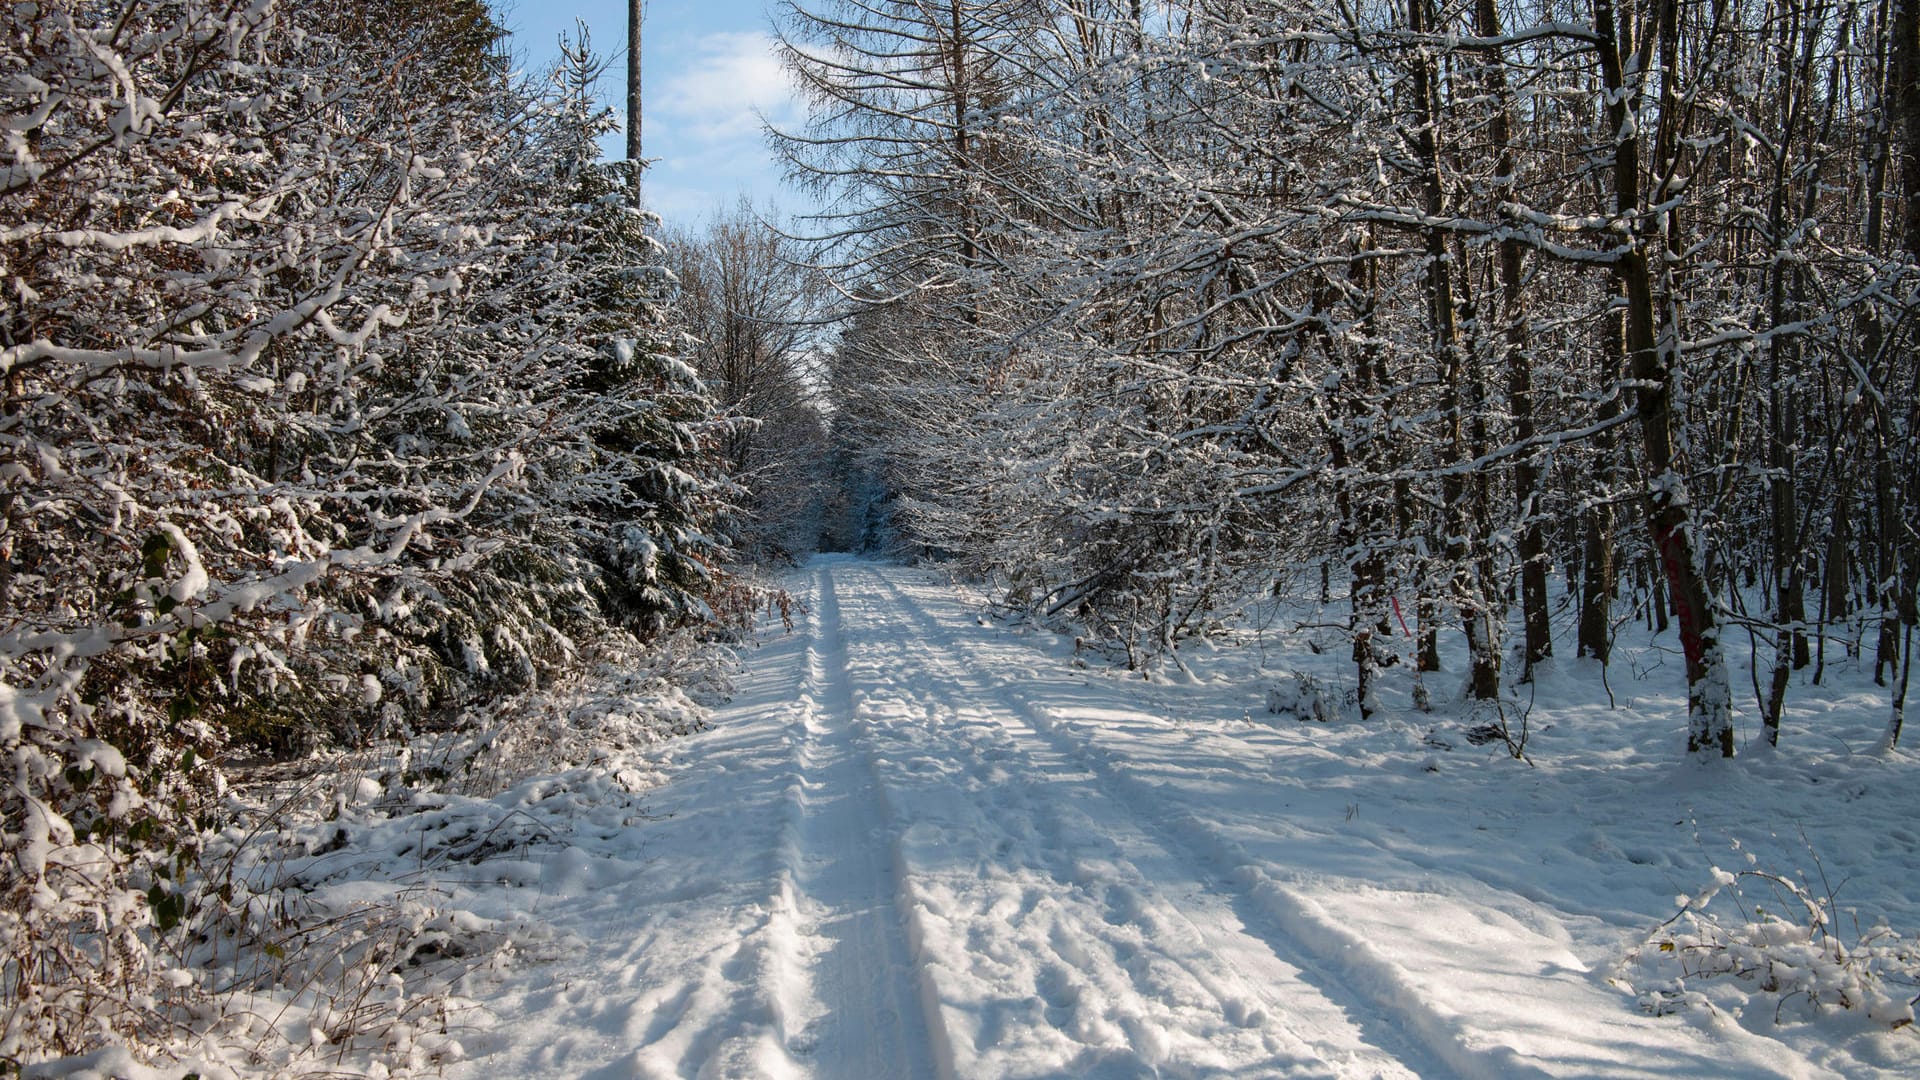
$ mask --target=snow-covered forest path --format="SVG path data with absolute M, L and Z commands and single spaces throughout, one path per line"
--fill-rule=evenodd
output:
M 489 1018 L 455 1075 L 635 1077 L 993 1078 L 1824 1075 L 1823 1067 L 1734 1024 L 1715 1031 L 1638 1011 L 1580 944 L 1609 918 L 1500 870 L 1511 862 L 1393 840 L 1400 825 L 1348 828 L 1361 810 L 1339 777 L 1353 766 L 1293 742 L 1283 758 L 1268 726 L 1177 723 L 1147 687 L 1076 668 L 1069 653 L 989 624 L 918 570 L 823 556 L 796 578 L 796 627 L 751 651 L 735 697 L 708 732 L 673 744 L 674 774 L 622 855 L 614 837 L 594 888 L 558 889 L 542 914 L 580 939 L 569 960 L 516 973 L 487 994 Z M 1465 812 L 1453 836 L 1497 838 Z M 1379 776 L 1383 790 L 1408 784 L 1407 776 Z
M 1035 709 L 977 664 L 965 645 L 882 567 L 822 562 L 815 569 L 813 626 L 835 644 L 842 633 L 860 643 L 839 678 L 862 689 L 838 713 L 883 791 L 886 809 L 872 830 L 891 852 L 896 921 L 914 938 L 923 1021 L 938 1039 L 926 1047 L 942 1075 L 1034 1075 L 1036 1070 L 1100 1076 L 1152 1075 L 1163 1064 L 1185 1073 L 1403 1075 L 1410 1071 L 1360 1029 L 1375 1017 L 1335 985 L 1331 998 L 1307 976 L 1280 934 L 1252 931 L 1236 914 L 1239 899 L 1156 835 L 1148 812 L 1108 793 L 1097 770 L 1051 733 Z M 885 1016 L 883 1003 L 843 1002 L 871 1017 Z M 1402 1054 L 1389 1025 L 1375 1024 L 1379 1040 Z

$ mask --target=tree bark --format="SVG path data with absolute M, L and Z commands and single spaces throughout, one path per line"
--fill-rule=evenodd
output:
M 643 115 L 642 79 L 644 0 L 629 0 L 625 150 L 626 159 L 630 166 L 633 204 L 637 207 L 641 205 L 641 187 L 640 176 L 643 165 L 642 139 Z
M 1767 454 L 1774 588 L 1775 654 L 1769 687 L 1762 708 L 1763 733 L 1768 745 L 1777 745 L 1791 671 L 1808 663 L 1808 644 L 1805 629 L 1804 579 L 1807 561 L 1801 547 L 1795 454 L 1799 436 L 1797 402 L 1787 400 L 1788 380 L 1798 375 L 1801 350 L 1798 337 L 1776 336 L 1768 349 Z M 1774 254 L 1769 270 L 1769 320 L 1778 329 L 1797 316 L 1802 272 L 1793 262 L 1787 242 L 1795 157 L 1810 82 L 1813 48 L 1820 27 L 1800 27 L 1806 13 L 1795 10 L 1782 13 L 1779 46 L 1779 114 L 1768 208 L 1768 227 Z M 1809 183 L 1817 185 L 1817 169 Z
M 1621 252 L 1613 265 L 1627 299 L 1626 342 L 1648 487 L 1649 532 L 1672 599 L 1685 662 L 1689 702 L 1688 751 L 1731 757 L 1735 751 L 1730 688 L 1717 619 L 1694 521 L 1686 464 L 1676 439 L 1677 326 L 1655 289 L 1656 265 L 1662 265 L 1669 249 L 1659 219 L 1670 214 L 1653 215 L 1642 195 L 1640 149 L 1636 115 L 1640 102 L 1640 75 L 1652 66 L 1651 45 L 1658 42 L 1664 66 L 1654 162 L 1664 171 L 1677 140 L 1672 63 L 1678 33 L 1674 0 L 1656 0 L 1649 33 L 1629 68 L 1616 27 L 1613 0 L 1594 0 L 1595 27 L 1607 100 L 1606 116 L 1614 141 L 1613 183 Z M 1655 204 L 1665 199 L 1666 190 L 1653 192 Z M 1629 69 L 1637 74 L 1631 86 L 1626 79 Z
M 1386 515 L 1363 481 L 1364 464 L 1353 453 L 1349 440 L 1360 441 L 1356 435 L 1375 392 L 1374 361 L 1365 344 L 1353 349 L 1350 372 L 1351 387 L 1342 387 L 1349 429 L 1329 431 L 1330 458 L 1337 478 L 1336 498 L 1343 555 L 1349 560 L 1351 656 L 1356 668 L 1358 706 L 1363 720 L 1371 717 L 1377 709 L 1378 646 L 1373 638 L 1385 628 L 1386 606 L 1385 565 L 1375 537 Z M 1348 282 L 1360 308 L 1356 322 L 1364 328 L 1370 323 L 1375 269 L 1366 255 L 1371 245 L 1363 239 L 1348 268 Z M 1331 354 L 1339 348 L 1331 334 L 1324 334 L 1322 342 Z
M 1524 630 L 1523 681 L 1531 680 L 1533 665 L 1552 656 L 1551 624 L 1548 602 L 1548 556 L 1540 503 L 1541 469 L 1531 453 L 1516 462 L 1513 479 L 1517 516 L 1516 545 L 1521 574 L 1521 604 Z M 1526 307 L 1522 284 L 1526 249 L 1516 237 L 1502 240 L 1498 247 L 1501 323 L 1507 375 L 1507 398 L 1513 418 L 1515 440 L 1523 443 L 1536 435 Z M 1493 111 L 1490 134 L 1498 153 L 1496 168 L 1502 197 L 1511 199 L 1516 165 L 1511 145 L 1512 123 L 1503 51 L 1495 49 L 1487 65 Z M 1475 0 L 1475 32 L 1483 38 L 1496 39 L 1503 33 L 1495 0 Z
M 1470 538 L 1484 538 L 1487 531 L 1475 511 L 1464 466 L 1469 459 L 1463 395 L 1469 377 L 1457 319 L 1446 233 L 1434 224 L 1425 229 L 1427 294 L 1432 341 L 1440 376 L 1440 409 L 1446 428 L 1447 451 L 1455 467 L 1443 472 L 1441 486 L 1446 518 L 1446 550 L 1452 592 L 1467 640 L 1469 655 L 1468 693 L 1476 700 L 1497 699 L 1500 680 L 1498 632 L 1488 615 L 1489 601 Z M 1420 111 L 1414 149 L 1422 170 L 1424 210 L 1436 222 L 1446 210 L 1446 196 L 1439 163 L 1441 119 L 1439 75 L 1433 56 L 1423 52 L 1416 61 L 1412 80 Z M 1433 32 L 1435 19 L 1431 0 L 1407 0 L 1409 29 L 1417 36 Z
M 1895 418 L 1888 414 L 1888 403 L 1880 402 L 1874 410 L 1877 451 L 1875 489 L 1881 526 L 1883 602 L 1885 606 L 1876 661 L 1876 679 L 1885 668 L 1892 699 L 1887 746 L 1896 745 L 1902 723 L 1913 627 L 1920 618 L 1916 596 L 1916 577 L 1920 564 L 1900 465 L 1895 459 Z M 1909 262 L 1920 263 L 1920 0 L 1895 0 L 1890 38 L 1888 111 L 1894 151 L 1899 157 L 1905 218 L 1904 249 Z
M 1600 479 L 1600 495 L 1586 510 L 1577 655 L 1598 659 L 1603 665 L 1609 662 L 1612 638 L 1611 611 L 1617 576 L 1613 510 L 1610 500 L 1617 488 L 1615 434 L 1609 429 L 1596 436 L 1594 445 Z M 1619 384 L 1624 367 L 1624 311 L 1612 305 L 1603 317 L 1601 357 L 1601 385 L 1614 388 L 1599 405 L 1597 419 L 1607 421 L 1620 415 L 1621 405 Z M 1612 299 L 1618 299 L 1616 281 Z

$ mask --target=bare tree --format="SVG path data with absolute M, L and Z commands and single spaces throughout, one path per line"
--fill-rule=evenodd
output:
M 696 231 L 681 231 L 668 236 L 672 267 L 679 283 L 677 312 L 693 341 L 688 355 L 728 419 L 717 445 L 728 474 L 746 489 L 736 527 L 743 549 L 760 557 L 793 558 L 813 551 L 820 535 L 826 466 L 826 423 L 818 364 L 829 291 L 822 274 L 805 263 L 806 249 L 744 201 Z

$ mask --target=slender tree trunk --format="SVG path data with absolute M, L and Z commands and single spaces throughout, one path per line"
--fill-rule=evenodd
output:
M 1843 475 L 1836 480 L 1833 522 L 1822 571 L 1823 579 L 1820 628 L 1817 635 L 1818 653 L 1814 678 L 1816 684 L 1820 682 L 1824 672 L 1827 629 L 1830 624 L 1846 619 L 1851 613 L 1850 603 L 1852 544 L 1851 502 L 1846 487 L 1850 480 Z
M 1476 520 L 1470 479 L 1461 468 L 1470 459 L 1465 421 L 1468 375 L 1455 308 L 1452 274 L 1444 230 L 1432 225 L 1426 229 L 1428 313 L 1436 358 L 1440 371 L 1440 406 L 1447 432 L 1447 448 L 1453 467 L 1442 474 L 1447 559 L 1453 594 L 1469 647 L 1469 696 L 1479 700 L 1496 700 L 1499 692 L 1499 649 L 1483 581 L 1478 581 L 1473 539 L 1485 537 L 1484 521 Z M 1436 221 L 1446 210 L 1446 195 L 1439 162 L 1441 120 L 1439 73 L 1433 57 L 1424 53 L 1416 59 L 1412 82 L 1421 113 L 1414 146 L 1423 171 L 1424 209 Z M 1435 23 L 1432 0 L 1407 0 L 1409 27 L 1416 36 L 1433 32 Z
M 1650 69 L 1651 49 L 1643 46 L 1629 69 L 1616 28 L 1613 0 L 1594 0 L 1595 26 L 1607 99 L 1607 124 L 1615 139 L 1614 183 L 1615 211 L 1622 223 L 1624 248 L 1614 265 L 1627 300 L 1627 347 L 1630 370 L 1637 384 L 1635 395 L 1645 473 L 1649 480 L 1649 533 L 1672 596 L 1685 662 L 1689 701 L 1688 751 L 1733 757 L 1735 746 L 1728 675 L 1695 522 L 1684 460 L 1677 446 L 1675 404 L 1677 334 L 1669 311 L 1656 294 L 1657 261 L 1663 261 L 1668 245 L 1641 195 L 1640 143 L 1632 119 L 1639 103 L 1639 76 Z M 1676 143 L 1678 118 L 1667 101 L 1675 94 L 1670 61 L 1662 81 L 1662 105 L 1656 142 L 1656 165 L 1666 165 L 1665 154 Z M 1672 56 L 1676 33 L 1674 0 L 1656 0 L 1648 44 L 1658 41 L 1664 59 Z M 1629 86 L 1626 71 L 1634 71 L 1636 82 Z
M 642 80 L 644 0 L 629 0 L 625 150 L 626 159 L 629 164 L 633 204 L 637 207 L 641 205 L 641 187 L 640 176 L 643 165 L 642 137 L 643 121 L 643 84 Z
M 1910 257 L 1920 259 L 1920 0 L 1895 0 L 1890 37 L 1889 71 L 1891 87 L 1887 96 L 1890 125 L 1895 140 L 1894 151 L 1899 154 L 1905 211 L 1906 249 Z
M 1329 435 L 1332 464 L 1340 479 L 1335 501 L 1340 516 L 1339 535 L 1350 566 L 1350 613 L 1351 657 L 1356 670 L 1357 702 L 1362 720 L 1370 719 L 1377 709 L 1377 667 L 1373 637 L 1377 630 L 1379 602 L 1381 591 L 1378 554 L 1372 549 L 1366 498 L 1355 474 L 1358 467 L 1348 448 L 1348 433 L 1336 430 Z
M 1376 535 L 1386 516 L 1363 477 L 1364 465 L 1353 452 L 1352 444 L 1373 400 L 1375 378 L 1374 359 L 1364 344 L 1351 349 L 1351 388 L 1342 386 L 1348 428 L 1329 430 L 1329 451 L 1337 482 L 1336 497 L 1342 550 L 1350 565 L 1350 631 L 1357 682 L 1358 704 L 1363 720 L 1377 712 L 1378 647 L 1373 638 L 1385 624 L 1386 600 L 1384 565 Z M 1362 307 L 1356 321 L 1364 329 L 1370 321 L 1375 271 L 1367 255 L 1373 245 L 1363 238 L 1347 272 L 1349 291 Z M 1329 355 L 1338 355 L 1341 347 L 1330 333 L 1322 336 Z
M 1875 666 L 1876 680 L 1892 688 L 1893 707 L 1889 728 L 1890 746 L 1897 737 L 1908 679 L 1906 670 L 1911 631 L 1917 616 L 1915 591 L 1920 552 L 1916 552 L 1896 453 L 1912 454 L 1912 447 L 1895 447 L 1897 419 L 1890 414 L 1889 402 L 1881 401 L 1873 406 L 1875 446 L 1875 495 L 1880 537 L 1880 598 L 1883 608 Z M 1894 0 L 1888 46 L 1889 87 L 1886 97 L 1892 151 L 1898 158 L 1904 216 L 1904 250 L 1909 261 L 1920 263 L 1920 0 Z M 1886 366 L 1891 384 L 1894 366 Z
M 1617 575 L 1613 510 L 1610 500 L 1618 489 L 1615 438 L 1611 428 L 1596 436 L 1594 446 L 1600 478 L 1600 496 L 1586 510 L 1577 655 L 1598 659 L 1603 665 L 1609 662 L 1612 636 L 1611 605 L 1617 586 Z M 1603 318 L 1600 385 L 1610 390 L 1599 406 L 1597 419 L 1608 422 L 1621 414 L 1620 378 L 1624 368 L 1624 307 L 1612 304 Z
M 1656 634 L 1664 634 L 1670 629 L 1672 607 L 1657 552 L 1650 551 L 1640 560 L 1637 581 L 1644 587 L 1648 609 L 1648 629 Z
M 1615 513 L 1612 502 L 1621 489 L 1620 451 L 1613 428 L 1597 434 L 1594 442 L 1600 499 L 1589 506 L 1585 515 L 1584 552 L 1578 654 L 1595 658 L 1604 664 L 1609 661 L 1612 641 L 1612 602 L 1619 591 L 1619 568 L 1615 539 Z M 1611 301 L 1601 329 L 1601 385 L 1608 390 L 1597 411 L 1597 419 L 1610 421 L 1620 416 L 1625 389 L 1621 384 L 1625 362 L 1624 331 L 1624 298 L 1619 295 L 1617 278 L 1612 280 Z
M 1762 706 L 1763 734 L 1768 744 L 1777 746 L 1791 670 L 1806 665 L 1808 648 L 1805 630 L 1804 578 L 1807 561 L 1801 549 L 1795 451 L 1798 441 L 1797 402 L 1787 400 L 1789 379 L 1799 376 L 1800 341 L 1782 335 L 1775 337 L 1768 348 L 1767 449 L 1776 643 L 1770 684 Z M 1782 13 L 1778 46 L 1779 116 L 1769 197 L 1768 227 L 1774 254 L 1769 270 L 1769 323 L 1779 329 L 1798 314 L 1800 268 L 1794 265 L 1788 249 L 1790 191 L 1795 179 L 1795 151 L 1811 77 L 1812 49 L 1820 27 L 1801 28 L 1801 21 L 1809 15 L 1796 9 Z M 1796 67 L 1796 35 L 1805 38 Z
M 1912 647 L 1913 625 L 1909 623 L 1904 631 L 1899 675 L 1891 696 L 1889 722 L 1885 739 L 1885 747 L 1890 750 L 1898 746 L 1904 723 L 1904 705 L 1909 687 L 1912 657 Z
M 1865 250 L 1874 256 L 1882 253 L 1885 234 L 1885 198 L 1900 110 L 1899 94 L 1895 86 L 1902 63 L 1895 32 L 1876 35 L 1872 74 L 1879 98 L 1868 156 L 1863 163 L 1865 175 L 1863 237 Z M 1840 446 L 1856 451 L 1864 439 L 1873 469 L 1874 515 L 1866 520 L 1865 551 L 1858 556 L 1873 572 L 1886 570 L 1885 550 L 1878 543 L 1885 506 L 1880 497 L 1882 441 L 1875 430 L 1880 417 L 1864 394 L 1852 409 L 1849 430 L 1839 436 Z M 1845 618 L 1850 612 L 1853 511 L 1844 480 L 1836 497 L 1833 549 L 1841 554 L 1829 554 L 1825 603 L 1829 618 Z M 1872 370 L 1886 342 L 1878 305 L 1866 304 L 1858 320 L 1859 344 L 1856 351 L 1862 368 Z M 1876 20 L 1881 26 L 1905 21 L 1909 43 L 1916 31 L 1907 15 L 1915 8 L 1911 0 L 1880 0 Z M 1878 680 L 1884 662 L 1889 662 L 1891 641 L 1883 619 L 1875 669 Z M 1884 600 L 1876 573 L 1876 581 L 1865 590 L 1864 603 L 1877 606 Z M 1849 657 L 1857 654 L 1856 639 L 1847 638 Z
M 1415 673 L 1439 672 L 1441 668 L 1438 641 L 1440 606 L 1435 593 L 1444 590 L 1433 583 L 1435 559 L 1427 553 L 1443 548 L 1440 536 L 1443 529 L 1430 513 L 1416 518 L 1412 481 L 1403 479 L 1395 482 L 1394 496 L 1395 510 L 1398 521 L 1397 536 L 1411 539 L 1419 529 L 1425 540 L 1413 560 L 1412 578 L 1416 592 L 1412 604 L 1414 615 L 1413 664 Z M 1390 628 L 1383 623 L 1382 629 L 1390 632 Z M 1396 460 L 1393 465 L 1404 465 Z
M 973 105 L 963 0 L 949 0 L 950 93 L 952 98 L 954 198 L 958 200 L 961 225 L 961 257 L 963 266 L 970 272 L 976 267 L 980 256 L 978 226 L 964 180 L 973 170 L 970 110 Z M 980 316 L 978 302 L 968 306 L 968 321 L 977 326 Z
M 1877 522 L 1877 582 L 1875 592 L 1880 608 L 1879 634 L 1876 645 L 1874 675 L 1876 684 L 1889 687 L 1898 673 L 1902 591 L 1899 508 L 1893 452 L 1886 432 L 1887 417 L 1883 408 L 1870 408 L 1874 459 L 1873 490 Z
M 1521 573 L 1521 604 L 1524 632 L 1523 681 L 1531 679 L 1533 665 L 1552 656 L 1551 624 L 1548 603 L 1548 556 L 1541 510 L 1541 470 L 1533 453 L 1522 456 L 1514 467 L 1514 495 L 1518 517 L 1516 543 Z M 1522 282 L 1526 249 L 1518 239 L 1508 238 L 1499 243 L 1500 320 L 1506 361 L 1508 405 L 1513 417 L 1515 440 L 1525 442 L 1536 434 L 1526 307 Z M 1487 65 L 1493 112 L 1490 133 L 1498 154 L 1496 169 L 1502 198 L 1511 198 L 1515 164 L 1512 148 L 1512 124 L 1504 52 L 1496 49 Z M 1495 0 L 1475 0 L 1475 32 L 1483 38 L 1496 39 L 1503 33 Z

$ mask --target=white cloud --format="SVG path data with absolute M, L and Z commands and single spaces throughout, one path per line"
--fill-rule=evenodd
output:
M 811 212 L 815 202 L 803 193 L 783 190 L 778 169 L 756 139 L 740 139 L 686 147 L 682 151 L 663 155 L 647 173 L 643 185 L 647 206 L 670 222 L 689 227 L 717 212 L 729 211 L 741 196 L 747 196 L 757 208 L 797 213 Z
M 706 35 L 698 39 L 690 55 L 674 66 L 659 97 L 658 109 L 676 120 L 686 138 L 709 143 L 759 132 L 761 114 L 777 121 L 794 115 L 799 107 L 795 89 L 777 57 L 771 37 L 762 32 L 726 32 Z

